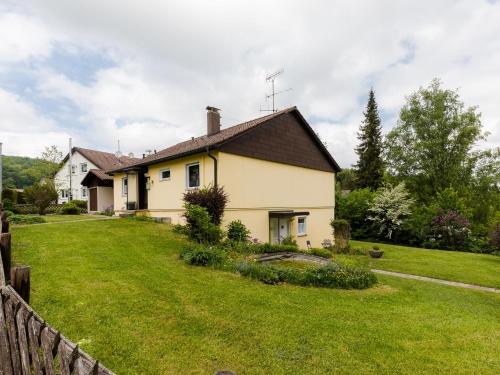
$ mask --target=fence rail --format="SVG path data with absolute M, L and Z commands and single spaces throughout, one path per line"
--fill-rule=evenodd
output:
M 0 260 L 0 375 L 26 375 L 30 374 L 43 375 L 53 375 L 57 374 L 66 375 L 72 374 L 87 375 L 113 375 L 113 372 L 103 366 L 80 349 L 77 345 L 73 343 L 52 327 L 37 314 L 19 295 L 8 283 L 10 271 L 10 259 L 8 265 L 2 259 L 6 253 L 10 257 L 10 242 L 1 241 L 0 246 L 1 253 Z M 2 211 L 0 217 L 5 221 L 5 216 Z M 2 233 L 2 235 L 11 237 L 9 233 Z

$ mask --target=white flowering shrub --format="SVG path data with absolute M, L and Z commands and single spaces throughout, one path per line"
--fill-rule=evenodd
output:
M 380 189 L 373 200 L 369 209 L 371 215 L 367 218 L 373 222 L 379 229 L 379 234 L 384 234 L 389 240 L 392 236 L 392 233 L 404 223 L 404 221 L 411 213 L 410 207 L 413 202 L 405 188 L 404 182 L 394 187 L 390 186 L 386 186 Z

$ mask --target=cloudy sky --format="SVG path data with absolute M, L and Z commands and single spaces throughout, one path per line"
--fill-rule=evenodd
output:
M 395 125 L 399 110 L 406 96 L 438 76 L 448 88 L 457 88 L 466 104 L 479 106 L 485 130 L 491 133 L 484 147 L 498 146 L 500 142 L 500 1 L 256 1 L 166 1 L 96 0 L 74 1 L 47 0 L 34 2 L 0 0 L 0 141 L 4 143 L 4 154 L 38 156 L 46 146 L 54 144 L 66 151 L 69 136 L 75 145 L 114 152 L 119 138 L 122 151 L 141 154 L 147 149 L 160 149 L 205 132 L 205 106 L 221 107 L 223 128 L 262 115 L 260 109 L 270 108 L 264 94 L 271 89 L 265 81 L 265 75 L 282 68 L 285 72 L 277 81 L 277 90 L 293 89 L 277 97 L 278 108 L 296 105 L 323 139 L 341 166 L 346 167 L 355 162 L 356 134 L 370 87 L 375 89 L 385 133 Z

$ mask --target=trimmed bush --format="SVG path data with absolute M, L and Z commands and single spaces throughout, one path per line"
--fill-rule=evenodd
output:
M 224 191 L 223 187 L 215 186 L 212 186 L 197 190 L 191 190 L 184 194 L 183 199 L 186 205 L 195 205 L 203 207 L 206 209 L 209 215 L 211 222 L 216 225 L 220 225 L 228 199 L 227 195 Z
M 87 210 L 87 201 L 83 200 L 76 200 L 76 199 L 71 201 L 72 204 L 83 210 Z
M 280 283 L 284 281 L 283 277 L 284 275 L 281 270 L 265 264 L 253 263 L 248 263 L 244 262 L 237 265 L 236 270 L 242 275 L 249 278 L 256 279 L 263 282 L 267 284 L 274 285 Z
M 38 216 L 19 215 L 13 214 L 8 217 L 8 221 L 13 224 L 34 224 L 45 223 L 46 221 L 44 217 Z
M 219 226 L 215 224 L 211 221 L 210 216 L 206 208 L 193 204 L 186 204 L 185 207 L 186 210 L 184 214 L 186 219 L 189 236 L 191 239 L 199 243 L 207 243 L 214 244 L 219 242 L 223 237 L 223 233 Z
M 203 266 L 219 266 L 223 265 L 228 258 L 226 253 L 222 249 L 215 247 L 209 248 L 201 245 L 193 244 L 189 244 L 184 247 L 181 253 L 181 258 L 187 263 L 192 265 Z
M 249 246 L 247 249 L 252 253 L 260 254 L 261 253 L 267 253 L 288 252 L 297 252 L 299 251 L 297 247 L 297 246 L 292 245 L 272 244 L 268 243 L 265 243 L 261 244 L 257 244 Z
M 244 242 L 248 241 L 248 237 L 250 233 L 250 232 L 243 223 L 239 220 L 234 220 L 229 223 L 229 224 L 227 228 L 227 236 L 229 240 L 236 242 Z
M 68 204 L 64 204 L 61 209 L 61 213 L 64 215 L 76 215 L 80 214 L 80 208 L 75 205 L 72 203 L 66 203 Z

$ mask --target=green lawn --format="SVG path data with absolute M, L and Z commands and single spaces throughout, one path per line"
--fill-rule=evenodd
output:
M 370 248 L 375 244 L 385 251 L 383 257 L 379 259 L 372 259 L 366 256 L 339 256 L 339 259 L 349 258 L 372 268 L 394 271 L 469 283 L 485 286 L 500 288 L 500 257 L 491 255 L 439 250 L 432 250 L 394 245 L 379 244 L 357 241 L 351 241 L 351 247 Z
M 15 261 L 32 265 L 32 305 L 44 318 L 109 368 L 121 374 L 211 374 L 218 369 L 229 369 L 241 374 L 415 374 L 456 373 L 500 374 L 500 358 L 497 350 L 500 344 L 500 295 L 391 277 L 379 277 L 380 283 L 376 288 L 360 291 L 307 288 L 287 285 L 271 286 L 231 273 L 186 265 L 178 256 L 182 241 L 167 225 L 121 219 L 117 220 L 70 223 L 63 225 L 13 227 L 13 253 Z
M 101 215 L 94 215 L 86 214 L 72 215 L 50 214 L 46 214 L 48 215 L 43 215 L 43 218 L 49 223 L 56 222 L 77 221 L 81 220 L 100 219 L 108 219 L 108 217 Z M 25 216 L 41 216 L 39 215 L 22 215 Z M 20 224 L 23 225 L 27 225 L 25 224 Z M 31 225 L 33 224 L 28 224 Z

